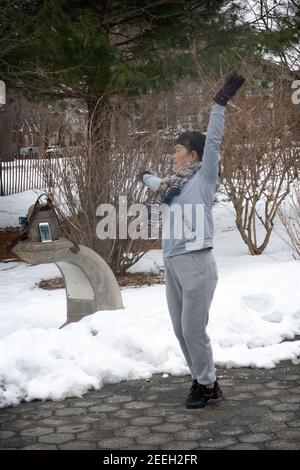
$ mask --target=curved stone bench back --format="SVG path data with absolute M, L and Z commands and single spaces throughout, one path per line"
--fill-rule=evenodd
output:
M 75 254 L 71 249 L 73 244 L 64 238 L 61 238 L 49 243 L 33 242 L 29 241 L 19 242 L 12 251 L 21 259 L 31 264 L 55 263 L 61 272 L 65 282 L 67 302 L 67 321 L 63 326 L 71 322 L 77 321 L 89 314 L 95 313 L 96 311 L 122 309 L 123 305 L 120 289 L 116 279 L 111 269 L 102 257 L 92 250 L 79 244 L 80 250 Z

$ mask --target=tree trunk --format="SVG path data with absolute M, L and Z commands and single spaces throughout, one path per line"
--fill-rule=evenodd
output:
M 110 264 L 110 256 L 113 240 L 108 239 L 104 240 L 98 240 L 96 232 L 96 227 L 99 220 L 96 215 L 97 207 L 103 203 L 112 203 L 113 199 L 113 189 L 110 184 L 111 180 L 111 132 L 112 110 L 109 100 L 104 94 L 99 100 L 92 99 L 87 103 L 88 107 L 88 141 L 85 164 L 84 185 L 82 189 L 83 194 L 80 194 L 82 213 L 82 226 L 85 231 L 85 244 L 94 250 L 99 254 Z

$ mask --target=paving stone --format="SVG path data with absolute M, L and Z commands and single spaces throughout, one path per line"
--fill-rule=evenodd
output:
M 0 441 L 0 448 L 12 448 L 19 449 L 29 445 L 34 444 L 36 440 L 34 438 L 22 437 L 11 437 L 13 438 L 8 438 L 4 440 Z
M 155 385 L 151 387 L 151 391 L 158 392 L 158 391 L 162 392 L 167 391 L 165 392 L 173 391 L 175 387 L 170 384 L 162 384 L 160 385 Z
M 193 416 L 192 416 L 178 413 L 167 416 L 166 417 L 166 421 L 167 421 L 171 423 L 192 423 L 195 419 Z
M 249 424 L 250 432 L 267 433 L 272 432 L 276 433 L 276 431 L 281 430 L 288 429 L 286 423 L 280 422 L 278 423 L 274 423 L 270 424 L 270 422 L 260 422 L 262 423 Z
M 158 399 L 158 395 L 156 394 L 151 394 L 153 395 L 145 396 L 144 398 L 149 401 L 155 401 L 155 403 Z
M 19 405 L 7 407 L 5 410 L 5 414 L 18 415 L 22 413 L 27 413 L 28 408 L 28 406 L 31 411 L 32 409 L 32 405 L 28 403 L 22 402 L 21 406 Z
M 150 417 L 142 416 L 144 417 L 140 417 L 132 419 L 131 419 L 130 423 L 131 425 L 144 426 L 150 426 L 162 423 L 164 421 L 160 418 L 156 417 Z
M 149 408 L 153 407 L 153 404 L 148 402 L 142 401 L 132 401 L 128 403 L 125 403 L 123 406 L 123 408 L 128 409 L 142 409 Z
M 274 388 L 283 389 L 288 388 L 289 385 L 288 382 L 284 381 L 274 381 L 266 384 L 266 387 L 270 388 Z
M 100 404 L 102 405 L 93 406 L 89 408 L 89 411 L 92 412 L 109 412 L 116 411 L 120 409 L 120 406 L 116 404 L 112 405 L 110 404 Z
M 22 414 L 22 419 L 24 419 L 26 421 L 38 421 L 42 419 L 49 418 L 52 416 L 53 416 L 54 411 L 52 410 L 37 410 L 34 412 L 30 413 L 26 413 Z
M 184 383 L 189 383 L 191 382 L 191 378 L 187 378 L 186 376 L 179 377 L 181 376 L 169 376 L 167 379 L 169 383 L 181 384 Z
M 32 437 L 37 437 L 49 434 L 55 431 L 54 430 L 54 429 L 50 427 L 36 427 L 34 428 L 30 428 L 22 431 L 19 433 L 23 436 Z
M 163 450 L 188 450 L 199 449 L 199 444 L 195 441 L 173 441 L 169 443 L 164 443 L 162 447 Z
M 250 444 L 245 443 L 241 444 L 242 443 L 227 447 L 226 450 L 260 450 L 261 448 L 257 446 Z
M 44 409 L 48 410 L 49 409 L 51 410 L 56 409 L 60 409 L 65 408 L 67 404 L 67 400 L 59 401 L 54 401 L 50 400 L 42 403 L 35 404 L 35 410 L 38 406 L 38 409 Z
M 106 439 L 102 440 L 97 443 L 99 449 L 122 449 L 129 446 L 132 446 L 134 443 L 133 439 L 124 437 L 112 437 L 114 438 Z
M 70 406 L 75 407 L 79 407 L 86 408 L 94 406 L 98 406 L 96 405 L 100 404 L 100 400 L 89 400 L 85 399 L 87 400 L 80 400 L 74 403 L 70 404 Z
M 105 398 L 104 401 L 106 403 L 122 403 L 129 402 L 133 400 L 133 397 L 130 395 L 112 395 L 112 396 Z
M 211 438 L 207 440 L 203 440 L 199 441 L 199 444 L 200 448 L 217 449 L 222 449 L 228 447 L 237 443 L 236 439 L 231 437 L 227 437 L 225 436 L 223 437 L 217 437 Z
M 201 428 L 208 429 L 209 427 L 216 426 L 218 427 L 219 425 L 220 424 L 212 420 L 206 420 L 208 421 L 202 420 L 193 420 L 193 422 L 187 424 L 190 429 L 195 428 Z
M 39 440 L 40 443 L 53 444 L 58 445 L 68 441 L 70 441 L 74 439 L 74 435 L 73 434 L 65 433 L 54 433 L 44 436 L 40 437 Z
M 121 433 L 123 437 L 126 437 L 133 438 L 141 436 L 150 434 L 150 428 L 146 427 L 138 426 L 129 426 L 124 428 L 123 428 Z M 117 436 L 120 432 L 119 430 L 115 430 L 114 432 Z
M 231 387 L 236 386 L 236 381 L 231 379 L 224 379 L 222 378 L 217 381 L 220 383 L 221 388 L 226 387 Z
M 294 394 L 300 394 L 300 387 L 296 387 L 298 388 L 290 388 L 288 389 L 289 393 Z
M 15 435 L 16 433 L 12 431 L 0 431 L 0 441 L 11 437 Z
M 276 422 L 287 422 L 292 420 L 295 416 L 295 414 L 290 412 L 275 412 L 273 413 L 268 415 L 269 419 Z
M 266 446 L 266 448 L 272 450 L 281 450 L 279 449 L 286 450 L 299 450 L 300 446 L 299 443 L 291 441 L 277 440 L 273 440 L 275 441 L 269 442 Z
M 267 398 L 268 399 L 272 397 L 277 397 L 282 396 L 282 390 L 278 389 L 269 389 L 267 390 L 257 391 L 256 394 L 257 397 Z
M 57 446 L 53 445 L 50 445 L 37 443 L 27 446 L 23 447 L 22 450 L 57 450 Z
M 297 441 L 299 445 L 299 450 L 300 448 L 300 429 L 287 429 L 289 430 L 279 431 L 276 433 L 277 437 L 281 438 L 284 440 L 286 440 Z
M 96 426 L 97 428 L 107 430 L 120 429 L 124 428 L 128 424 L 127 420 L 121 419 L 107 419 L 102 422 L 98 424 L 93 427 L 95 430 Z
M 261 386 L 257 384 L 239 384 L 234 387 L 234 391 L 238 393 L 243 392 L 256 392 L 260 390 L 263 390 L 263 386 L 261 384 Z
M 290 381 L 295 381 L 300 380 L 300 375 L 298 375 L 290 373 L 286 373 L 284 377 L 285 381 L 289 380 Z
M 227 422 L 229 422 L 231 426 L 238 426 L 246 424 L 248 425 L 253 424 L 255 424 L 261 420 L 263 418 L 260 416 L 258 417 L 254 415 L 252 416 L 247 415 L 247 417 L 241 416 L 232 415 L 228 420 Z M 227 421 L 222 421 L 222 423 L 226 422 Z
M 298 419 L 293 421 L 287 422 L 286 421 L 286 425 L 289 427 L 291 427 L 300 428 L 300 419 Z
M 232 369 L 230 374 L 232 378 L 234 378 L 238 377 L 242 379 L 248 379 L 248 375 L 243 369 L 241 370 L 236 369 Z
M 300 403 L 300 395 L 295 395 L 289 394 L 288 397 L 279 397 L 280 402 L 286 403 L 288 401 L 290 403 Z
M 53 428 L 56 428 L 60 426 L 67 425 L 68 422 L 72 423 L 73 419 L 72 417 L 64 417 L 60 418 L 54 417 L 52 418 L 48 418 L 44 419 L 39 422 L 39 425 L 43 427 L 44 426 L 49 426 Z
M 164 416 L 168 417 L 169 416 L 174 416 L 175 414 L 178 415 L 178 411 L 175 409 L 174 408 L 170 409 L 160 409 L 162 408 L 157 409 L 156 407 L 154 407 L 147 409 L 143 410 L 143 411 L 145 415 L 161 417 Z
M 115 412 L 114 413 L 114 417 L 117 418 L 129 419 L 136 418 L 140 416 L 140 411 L 138 410 L 124 409 L 122 409 Z
M 10 422 L 5 425 L 5 429 L 11 431 L 23 431 L 21 430 L 32 428 L 33 424 L 32 421 L 29 421 L 21 419 L 18 419 L 14 422 Z
M 293 411 L 300 410 L 300 403 L 290 403 L 289 401 L 285 403 L 282 403 L 270 406 L 270 407 L 272 410 L 273 411 Z
M 85 431 L 89 429 L 89 425 L 87 424 L 69 424 L 69 425 L 57 427 L 57 432 L 64 433 L 69 433 L 74 434 L 79 433 L 83 431 Z
M 97 448 L 97 446 L 96 442 L 87 441 L 83 441 L 73 440 L 74 441 L 70 441 L 64 444 L 59 445 L 59 449 L 62 450 L 92 450 Z
M 226 396 L 226 410 L 229 410 L 231 414 L 236 410 L 239 405 L 236 401 L 232 401 L 230 396 L 229 398 L 227 394 Z M 249 400 L 246 402 L 248 407 L 250 404 Z M 224 406 L 223 404 L 224 408 L 225 408 L 225 403 Z
M 55 416 L 71 416 L 83 414 L 87 411 L 86 410 L 82 408 L 78 408 L 72 407 L 74 408 L 69 408 L 61 409 L 57 410 Z
M 189 440 L 198 440 L 207 438 L 212 435 L 210 431 L 205 429 L 190 429 L 174 433 L 174 437 L 178 440 L 184 440 L 182 441 Z
M 280 401 L 278 400 L 263 399 L 256 402 L 256 405 L 260 406 L 264 406 L 269 407 L 279 404 L 280 404 Z
M 162 401 L 155 403 L 155 406 L 161 408 L 168 407 L 166 408 L 174 409 L 174 407 L 183 407 L 184 405 L 184 400 L 178 400 L 172 399 L 171 402 L 168 398 L 168 401 Z M 153 404 L 150 405 L 153 406 Z
M 167 423 L 157 426 L 153 426 L 152 429 L 155 432 L 162 432 L 173 433 L 181 431 L 186 429 L 186 425 L 181 423 L 175 424 L 177 423 Z
M 15 416 L 11 413 L 8 414 L 3 411 L 2 410 L 2 414 L 0 416 L 0 422 L 1 426 L 2 424 L 10 422 L 15 420 Z
M 87 415 L 77 416 L 76 417 L 75 421 L 77 425 L 82 424 L 88 424 L 91 426 L 94 424 L 98 425 L 97 424 L 103 419 L 105 419 L 105 415 L 104 417 L 102 413 L 100 417 L 96 415 L 92 416 Z M 72 423 L 74 421 L 73 419 Z M 65 424 L 67 424 L 66 422 Z
M 91 429 L 93 430 L 84 431 L 76 434 L 76 439 L 79 441 L 92 441 L 96 442 L 100 440 L 101 439 L 105 439 L 111 437 L 113 437 L 111 431 L 107 430 L 95 429 Z
M 54 410 L 39 410 L 34 413 L 28 414 L 24 414 L 22 417 L 27 420 L 35 420 L 33 421 L 39 420 L 53 416 L 53 414 Z
M 132 446 L 125 447 L 126 450 L 158 450 L 161 448 L 158 446 L 149 445 L 143 444 L 135 444 Z
M 104 390 L 100 390 L 88 392 L 88 395 L 89 399 L 95 400 L 99 400 L 106 397 L 111 395 L 111 390 L 110 392 L 108 387 Z
M 137 443 L 141 444 L 154 445 L 158 445 L 160 446 L 174 438 L 170 435 L 165 433 L 158 433 L 156 434 L 152 434 L 149 436 L 142 436 L 137 438 Z
M 276 439 L 275 435 L 271 433 L 268 434 L 264 433 L 248 433 L 250 434 L 240 435 L 238 437 L 239 441 L 243 443 L 249 443 L 253 444 L 258 443 L 262 443 L 270 441 Z
M 266 413 L 265 409 L 263 407 L 259 407 L 251 405 L 252 406 L 245 406 L 245 408 L 239 408 L 237 412 L 238 416 L 242 417 L 246 419 L 250 418 L 254 416 L 259 417 L 265 417 Z
M 233 394 L 230 398 L 230 400 L 234 401 L 238 401 L 251 400 L 254 398 L 254 394 L 244 392 L 242 393 L 237 393 Z
M 233 426 L 233 427 L 228 426 L 224 428 L 223 428 L 219 426 L 215 428 L 219 434 L 227 436 L 233 436 L 243 434 L 247 434 L 245 433 L 249 432 L 245 426 L 243 428 L 242 426 L 240 427 Z

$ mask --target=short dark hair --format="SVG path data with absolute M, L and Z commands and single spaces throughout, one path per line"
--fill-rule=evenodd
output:
M 178 135 L 175 145 L 180 144 L 186 147 L 190 153 L 193 149 L 197 153 L 199 161 L 202 161 L 202 158 L 204 150 L 206 137 L 203 133 L 196 131 L 185 131 L 181 133 Z

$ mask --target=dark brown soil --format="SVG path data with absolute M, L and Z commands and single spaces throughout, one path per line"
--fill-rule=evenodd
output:
M 148 286 L 158 284 L 164 284 L 165 281 L 164 276 L 156 274 L 148 273 L 127 273 L 129 274 L 121 275 L 117 276 L 117 280 L 120 287 L 135 287 Z M 38 287 L 47 290 L 52 290 L 57 289 L 64 288 L 64 282 L 62 277 L 56 277 L 54 278 L 41 280 L 40 282 L 35 285 Z
M 8 253 L 6 248 L 9 243 L 18 236 L 20 232 L 19 228 L 5 228 L 7 229 L 0 230 L 0 261 L 19 260 L 19 258 L 11 252 Z

